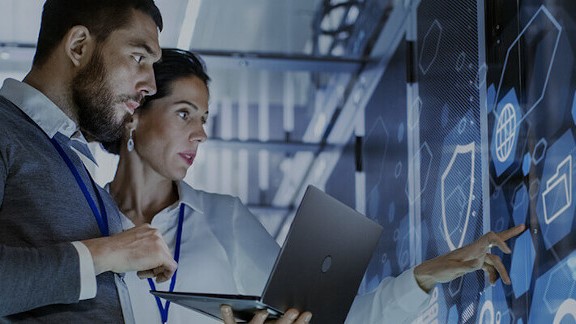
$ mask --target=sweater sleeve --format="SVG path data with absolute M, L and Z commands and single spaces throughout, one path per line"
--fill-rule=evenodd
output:
M 39 248 L 25 248 L 0 245 L 0 287 L 0 316 L 14 314 L 51 304 L 68 304 L 78 302 L 80 291 L 80 282 L 78 253 L 72 244 L 67 243 Z
M 0 246 L 0 317 L 26 311 L 43 306 L 53 304 L 68 304 L 78 302 L 80 294 L 80 269 L 78 253 L 71 243 L 63 243 L 39 248 L 19 247 L 2 242 Z M 5 189 L 9 173 L 6 152 L 2 151 L 0 155 L 0 211 L 4 203 Z M 4 223 L 8 227 L 12 221 L 16 221 L 19 215 L 3 215 L 4 218 L 8 217 Z

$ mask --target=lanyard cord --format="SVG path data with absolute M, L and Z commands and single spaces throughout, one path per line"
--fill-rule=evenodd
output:
M 185 205 L 181 202 L 180 206 L 177 232 L 175 249 L 174 254 L 174 259 L 178 264 L 179 260 L 180 250 L 183 224 Z M 163 305 L 161 300 L 158 296 L 154 296 L 161 316 L 162 323 L 167 323 L 168 317 L 168 312 L 170 305 L 170 301 L 166 301 L 165 306 Z M 176 271 L 171 279 L 169 291 L 173 292 L 175 287 L 177 271 Z M 151 278 L 148 278 L 148 282 L 152 290 L 156 290 L 154 282 Z
M 56 139 L 52 138 L 50 140 L 72 173 L 83 194 L 91 209 L 98 224 L 100 231 L 103 236 L 109 236 L 108 220 L 106 210 L 101 196 L 92 178 L 86 169 L 86 172 L 91 182 L 100 207 L 99 211 L 94 200 L 90 194 L 86 185 L 70 158 L 63 149 Z

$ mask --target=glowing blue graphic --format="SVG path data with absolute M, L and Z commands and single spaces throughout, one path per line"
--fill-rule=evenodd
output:
M 423 74 L 426 74 L 436 59 L 438 52 L 441 39 L 442 35 L 442 27 L 438 20 L 434 20 L 423 39 L 420 55 L 419 67 Z
M 409 248 L 410 240 L 409 217 L 404 217 L 401 222 L 398 228 L 394 233 L 394 239 L 396 242 L 396 260 L 401 271 L 408 269 L 410 262 L 410 253 Z
M 528 175 L 530 168 L 531 161 L 532 159 L 529 153 L 526 153 L 524 156 L 522 166 L 522 171 L 524 176 Z
M 476 87 L 480 89 L 481 87 L 485 85 L 488 68 L 486 64 L 484 62 L 479 68 L 477 73 L 476 80 Z
M 557 264 L 538 279 L 536 281 L 528 323 L 538 324 L 543 323 L 574 323 L 576 319 L 576 252 L 572 252 L 569 256 Z
M 407 181 L 405 188 L 406 195 L 409 199 L 410 203 L 414 203 L 414 201 L 420 198 L 422 194 L 426 189 L 428 182 L 433 159 L 433 155 L 428 144 L 429 143 L 424 142 L 420 148 L 416 153 L 412 159 L 413 165 L 421 170 L 421 174 L 423 177 L 423 183 L 421 183 L 420 188 L 415 188 L 416 192 L 415 198 L 409 194 L 409 184 Z
M 458 323 L 459 321 L 459 316 L 458 312 L 457 307 L 456 305 L 452 305 L 450 308 L 448 316 L 448 320 L 447 323 Z
M 533 154 L 533 165 L 537 165 L 541 162 L 545 155 L 547 150 L 547 141 L 543 138 L 537 142 L 537 143 L 535 147 L 532 156 Z
M 576 323 L 576 300 L 571 298 L 564 301 L 560 306 L 553 320 L 553 324 L 570 323 Z
M 376 178 L 377 180 L 369 190 L 368 193 L 368 198 L 366 203 L 367 207 L 367 216 L 376 220 L 380 213 L 380 209 L 382 190 L 386 190 L 382 183 L 383 179 L 386 179 L 386 162 L 389 139 L 389 132 L 384 122 L 383 118 L 380 115 L 375 121 L 365 137 L 365 143 L 364 148 L 366 157 L 365 161 L 366 167 L 372 174 L 377 174 Z
M 501 190 L 496 190 L 490 197 L 491 210 L 495 211 L 491 213 L 491 229 L 496 232 L 499 232 L 509 228 L 510 219 L 510 215 L 508 212 L 509 209 L 507 205 L 507 202 Z
M 548 249 L 563 238 L 570 233 L 574 217 L 574 203 L 572 185 L 576 182 L 575 173 L 572 169 L 574 154 L 576 146 L 571 130 L 569 130 L 556 141 L 548 150 L 546 157 L 538 195 L 537 210 L 537 214 L 545 245 Z
M 562 28 L 546 7 L 542 6 L 539 9 L 512 43 L 508 49 L 504 63 L 496 98 L 498 98 L 504 82 L 508 80 L 516 80 L 517 84 L 511 84 L 512 88 L 521 89 L 523 88 L 530 89 L 533 95 L 533 101 L 527 103 L 527 107 L 523 118 L 517 123 L 520 123 L 540 102 L 544 96 L 546 87 L 550 78 L 550 74 L 560 39 Z M 532 61 L 532 66 L 525 67 L 533 71 L 546 71 L 545 78 L 539 73 L 528 73 L 533 77 L 521 80 L 518 76 L 516 59 L 519 47 L 526 44 L 531 44 L 532 51 L 536 57 Z M 534 37 L 539 43 L 533 44 L 529 41 Z M 549 46 L 552 42 L 554 46 Z
M 572 205 L 572 156 L 568 155 L 558 166 L 554 175 L 547 180 L 545 189 L 542 195 L 543 210 L 545 223 L 549 224 L 557 218 Z
M 526 186 L 522 182 L 516 189 L 513 200 L 513 215 L 514 225 L 518 225 L 526 223 L 526 218 L 529 206 L 530 201 L 528 193 Z
M 456 71 L 460 72 L 464 66 L 466 58 L 466 54 L 465 52 L 461 52 L 458 57 L 456 63 L 455 67 Z
M 493 139 L 491 147 L 491 152 L 497 176 L 500 176 L 506 169 L 512 165 L 515 160 L 515 153 L 518 140 L 517 136 L 519 121 L 522 117 L 522 115 L 516 94 L 514 90 L 510 90 L 502 100 L 497 104 L 496 111 L 497 121 L 493 133 Z
M 490 86 L 488 87 L 486 95 L 487 99 L 487 113 L 491 113 L 494 107 L 495 102 L 496 98 L 496 91 L 495 86 L 494 84 L 490 84 Z
M 466 145 L 457 145 L 451 159 L 441 177 L 441 197 L 442 219 L 444 234 L 449 247 L 452 250 L 462 247 L 468 227 L 473 197 L 475 178 L 475 143 L 472 142 Z M 449 228 L 447 217 L 451 220 L 450 224 L 454 224 L 453 220 L 457 220 L 456 225 Z M 461 170 L 470 171 L 462 174 Z
M 506 300 L 505 293 L 501 280 L 498 280 L 493 287 L 488 287 L 481 295 L 479 303 L 479 314 L 477 323 L 482 324 L 511 324 L 511 314 Z M 487 293 L 491 290 L 492 294 L 492 299 L 487 299 Z
M 448 283 L 448 291 L 451 297 L 453 298 L 457 296 L 460 292 L 462 289 L 464 278 L 463 276 L 460 277 L 453 280 Z
M 504 106 L 498 117 L 497 127 L 495 131 L 496 138 L 495 142 L 496 152 L 496 156 L 500 162 L 503 162 L 509 158 L 511 152 L 516 138 L 515 134 L 516 118 L 516 113 L 512 104 L 509 103 Z
M 532 276 L 536 252 L 531 237 L 530 231 L 526 231 L 518 237 L 514 245 L 510 275 L 514 296 L 517 298 L 527 292 L 529 288 Z

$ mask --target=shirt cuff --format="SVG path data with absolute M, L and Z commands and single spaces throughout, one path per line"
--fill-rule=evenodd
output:
M 397 277 L 394 283 L 394 288 L 393 292 L 396 299 L 401 307 L 408 311 L 412 311 L 420 306 L 427 301 L 430 296 L 429 294 L 422 290 L 418 284 L 414 275 L 414 268 L 404 271 L 401 275 Z
M 80 277 L 81 281 L 80 286 L 80 293 L 79 300 L 84 300 L 93 298 L 96 296 L 97 288 L 96 278 L 93 260 L 92 256 L 90 252 L 86 246 L 82 243 L 77 241 L 78 242 L 71 242 L 77 251 L 79 256 L 80 272 Z

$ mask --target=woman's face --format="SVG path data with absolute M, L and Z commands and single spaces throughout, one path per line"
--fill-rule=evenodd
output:
M 193 163 L 199 144 L 205 140 L 207 136 L 204 130 L 204 125 L 208 117 L 208 90 L 206 86 L 198 77 L 192 76 L 177 79 L 171 83 L 169 95 L 151 102 L 149 108 L 138 110 L 135 116 L 138 122 L 133 134 L 135 145 L 135 151 L 139 156 L 143 163 L 165 178 L 173 180 L 180 180 L 184 178 L 188 169 Z

